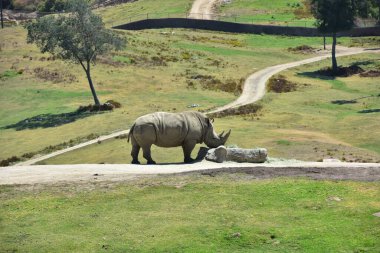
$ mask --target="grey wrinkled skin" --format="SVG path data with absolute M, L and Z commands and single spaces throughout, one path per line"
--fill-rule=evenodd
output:
M 230 134 L 231 130 L 225 135 L 222 134 L 218 135 L 214 132 L 212 121 L 203 114 L 198 112 L 169 113 L 163 112 L 156 112 L 139 117 L 132 126 L 128 136 L 128 143 L 131 139 L 132 149 L 131 155 L 133 164 L 139 164 L 138 155 L 141 147 L 143 151 L 143 156 L 147 161 L 148 164 L 155 164 L 155 162 L 151 156 L 151 146 L 154 145 L 165 148 L 182 146 L 184 157 L 184 162 L 189 163 L 194 161 L 191 157 L 191 153 L 197 143 L 204 143 L 210 148 L 215 148 L 225 144 Z

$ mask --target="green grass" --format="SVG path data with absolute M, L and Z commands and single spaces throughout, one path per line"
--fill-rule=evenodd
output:
M 380 108 L 380 99 L 375 96 L 361 100 L 356 104 L 339 105 L 330 103 L 335 100 L 350 100 L 360 97 L 378 94 L 379 87 L 376 78 L 361 78 L 357 76 L 332 80 L 326 80 L 310 77 L 303 73 L 310 73 L 327 66 L 331 63 L 327 60 L 322 62 L 292 69 L 281 73 L 288 79 L 301 84 L 306 83 L 310 86 L 299 88 L 294 92 L 279 94 L 267 93 L 261 103 L 264 109 L 256 115 L 251 116 L 229 117 L 215 120 L 216 132 L 232 128 L 232 133 L 226 145 L 233 143 L 243 148 L 264 147 L 268 149 L 269 156 L 303 160 L 318 161 L 324 158 L 332 157 L 347 161 L 368 162 L 380 162 L 379 145 L 380 133 L 377 126 L 380 119 L 378 113 L 363 114 L 358 112 L 363 110 Z M 128 163 L 132 160 L 130 156 L 131 146 L 123 139 L 121 140 L 110 140 L 99 145 L 91 146 L 41 162 L 41 164 L 94 163 Z M 181 162 L 183 158 L 181 147 L 167 149 L 154 147 L 152 153 L 154 159 L 159 163 L 176 162 Z M 362 55 L 340 58 L 339 63 L 345 66 L 367 59 L 366 65 L 359 65 L 366 70 L 377 66 L 378 55 L 363 54 Z M 198 151 L 199 146 L 193 151 L 193 158 Z M 139 161 L 146 162 L 141 156 Z
M 187 80 L 196 74 L 211 75 L 220 80 L 239 80 L 255 70 L 268 66 L 304 58 L 308 56 L 294 54 L 283 50 L 279 44 L 268 46 L 266 52 L 255 46 L 255 39 L 265 44 L 265 36 L 257 35 L 240 35 L 199 31 L 176 30 L 173 35 L 169 29 L 132 32 L 119 32 L 128 38 L 128 46 L 126 50 L 107 56 L 93 68 L 93 79 L 101 101 L 113 99 L 122 103 L 123 108 L 112 112 L 83 119 L 73 123 L 53 128 L 18 131 L 11 130 L 0 130 L 0 141 L 2 145 L 7 145 L 7 149 L 1 149 L 0 154 L 1 159 L 30 152 L 38 151 L 50 145 L 56 145 L 65 141 L 93 134 L 102 134 L 128 128 L 138 116 L 154 111 L 183 111 L 188 110 L 187 106 L 196 103 L 202 105 L 201 109 L 223 105 L 234 99 L 235 95 L 224 92 L 205 90 L 198 86 L 194 89 L 187 89 Z M 4 40 L 2 47 L 0 73 L 7 71 L 13 67 L 17 71 L 22 70 L 24 74 L 0 80 L 2 89 L 0 104 L 0 126 L 3 127 L 40 114 L 57 114 L 74 111 L 80 106 L 92 103 L 91 94 L 82 69 L 77 65 L 65 63 L 59 60 L 47 61 L 48 55 L 42 55 L 34 45 L 26 44 L 26 33 L 23 28 L 5 28 L 1 33 Z M 34 71 L 35 67 L 75 76 L 78 81 L 57 83 L 36 78 Z M 296 40 L 285 37 L 268 36 L 267 41 L 269 45 L 273 39 L 287 46 L 299 45 Z M 164 58 L 174 57 L 176 61 L 164 60 L 166 65 L 154 65 L 151 57 Z M 191 59 L 184 59 L 183 55 L 189 55 Z M 219 66 L 213 65 L 215 61 L 220 62 Z M 317 37 L 314 43 L 319 43 Z M 214 37 L 212 40 L 204 39 Z M 132 64 L 132 58 L 136 63 Z
M 93 78 L 97 91 L 102 102 L 112 99 L 122 103 L 123 107 L 113 112 L 96 115 L 57 127 L 18 131 L 11 129 L 0 129 L 0 144 L 8 148 L 0 150 L 0 160 L 16 155 L 20 156 L 25 153 L 39 151 L 50 145 L 55 145 L 74 139 L 92 134 L 100 135 L 128 128 L 138 116 L 156 111 L 169 111 L 174 112 L 187 111 L 190 104 L 200 104 L 203 110 L 225 104 L 235 99 L 236 95 L 220 91 L 203 89 L 202 84 L 192 78 L 198 75 L 209 75 L 223 82 L 230 80 L 237 82 L 255 71 L 273 65 L 304 59 L 313 56 L 289 52 L 287 48 L 308 44 L 320 49 L 322 38 L 309 38 L 223 33 L 177 29 L 163 29 L 142 31 L 117 31 L 128 38 L 128 47 L 120 52 L 113 52 L 103 57 L 93 69 Z M 377 153 L 377 144 L 370 140 L 377 114 L 357 114 L 361 110 L 377 107 L 377 100 L 369 100 L 371 104 L 359 104 L 354 107 L 334 106 L 322 99 L 328 98 L 332 100 L 352 95 L 341 89 L 359 90 L 360 95 L 371 94 L 376 90 L 375 79 L 350 78 L 333 82 L 345 82 L 345 85 L 335 85 L 338 89 L 331 89 L 332 83 L 320 82 L 306 77 L 294 76 L 303 83 L 318 83 L 294 93 L 281 95 L 269 94 L 264 100 L 264 110 L 254 117 L 230 117 L 219 120 L 216 126 L 218 131 L 233 128 L 233 133 L 230 141 L 244 147 L 264 146 L 270 149 L 270 155 L 312 160 L 319 160 L 323 154 L 316 154 L 312 149 L 315 145 L 324 150 L 337 147 L 331 147 L 315 135 L 311 137 L 299 136 L 293 133 L 286 139 L 282 133 L 275 132 L 277 128 L 296 129 L 304 129 L 317 133 L 323 133 L 350 145 L 348 153 L 360 153 L 359 158 L 369 161 L 379 161 L 378 154 L 369 152 L 361 147 L 368 147 Z M 26 44 L 26 31 L 20 27 L 1 29 L 2 42 L 0 73 L 13 70 L 24 74 L 0 80 L 2 91 L 0 95 L 0 128 L 42 114 L 59 114 L 75 111 L 79 106 L 93 103 L 83 70 L 77 65 L 65 63 L 59 60 L 46 60 L 50 56 L 41 54 L 34 45 Z M 66 161 L 56 158 L 64 163 L 74 161 L 87 163 L 94 162 L 105 162 L 109 163 L 129 161 L 129 145 L 122 146 L 112 157 L 107 157 L 107 152 L 112 142 L 101 144 L 106 150 L 98 150 L 99 154 L 78 157 L 74 154 L 67 154 Z M 76 77 L 76 81 L 55 83 L 49 79 L 38 79 L 34 73 L 37 68 Z M 116 16 L 118 8 L 148 5 L 148 1 L 138 1 L 134 3 L 107 8 L 101 14 L 105 19 Z M 340 38 L 339 42 L 344 45 L 351 45 L 359 42 L 370 45 L 376 42 L 371 38 L 356 39 Z M 377 68 L 375 55 L 369 56 L 357 57 L 357 61 L 376 62 L 371 65 L 363 64 L 364 69 Z M 181 151 L 176 149 L 172 153 L 171 149 L 163 151 L 163 158 L 157 161 L 170 161 L 170 155 L 175 155 L 181 162 Z M 361 129 L 363 122 L 368 120 L 370 124 L 364 127 L 368 130 L 361 136 L 348 127 L 354 121 L 357 129 Z M 284 139 L 295 143 L 290 150 L 276 144 L 276 140 Z M 345 122 L 342 127 L 335 130 L 334 120 Z M 303 72 L 314 70 L 322 65 L 312 65 Z M 307 98 L 315 98 L 315 101 L 303 101 Z M 358 80 L 359 88 L 354 85 Z M 195 86 L 188 86 L 192 81 Z M 327 60 L 323 66 L 329 65 Z
M 186 17 L 186 14 L 190 9 L 193 2 L 192 0 L 166 0 L 162 1 L 150 0 L 139 0 L 139 1 L 112 6 L 96 10 L 97 13 L 101 14 L 107 26 L 114 26 L 123 24 L 132 21 L 134 21 L 148 18 L 147 17 L 147 13 L 149 18 L 156 18 L 179 17 Z
M 5 186 L 0 186 L 0 229 L 1 251 L 42 252 L 100 252 L 104 251 L 119 252 L 302 252 L 376 252 L 380 246 L 380 219 L 371 215 L 380 210 L 380 184 L 375 183 L 314 181 L 299 179 L 250 180 L 248 175 L 237 175 L 211 177 L 199 176 L 183 176 L 150 178 L 127 182 L 118 185 L 93 183 L 77 185 L 39 187 L 34 189 Z
M 348 88 L 345 82 L 340 80 L 331 80 L 328 82 L 332 84 L 331 85 L 332 89 L 334 89 L 347 92 L 350 93 L 360 94 L 358 89 L 352 89 Z
M 308 11 L 304 10 L 305 7 L 302 1 L 293 1 L 277 0 L 271 1 L 249 0 L 235 0 L 230 3 L 224 4 L 219 7 L 219 13 L 226 17 L 222 19 L 241 22 L 250 23 L 262 23 L 279 25 L 300 26 L 313 26 L 314 20 L 312 16 Z M 297 9 L 302 11 L 303 15 L 298 17 L 295 12 Z
M 18 72 L 13 70 L 8 70 L 4 71 L 4 72 L 0 74 L 0 79 L 12 78 L 17 76 L 21 74 L 21 73 Z

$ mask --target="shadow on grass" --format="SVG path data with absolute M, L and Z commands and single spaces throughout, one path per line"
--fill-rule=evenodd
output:
M 298 76 L 321 79 L 322 80 L 335 80 L 337 76 L 338 77 L 349 77 L 357 74 L 361 74 L 365 72 L 360 66 L 364 66 L 373 64 L 375 62 L 372 60 L 369 60 L 365 61 L 359 61 L 355 62 L 349 66 L 347 67 L 339 66 L 337 71 L 335 72 L 333 71 L 331 67 L 328 67 L 320 69 L 315 71 L 309 72 L 305 72 L 297 73 Z
M 364 114 L 373 113 L 380 113 L 380 109 L 367 109 L 369 110 L 364 110 L 357 112 L 360 113 Z
M 18 122 L 17 123 L 2 127 L 2 129 L 14 129 L 18 131 L 27 129 L 46 128 L 56 127 L 59 126 L 74 122 L 74 121 L 104 112 L 73 111 L 75 112 L 64 113 L 58 114 L 43 114 L 28 118 Z
M 330 102 L 333 104 L 341 105 L 348 104 L 355 104 L 359 101 L 358 100 L 369 98 L 376 97 L 380 97 L 380 93 L 376 95 L 373 95 L 365 96 L 357 98 L 350 100 L 336 100 Z
M 318 71 L 307 72 L 303 72 L 297 73 L 297 76 L 299 76 L 311 78 L 325 80 L 335 80 L 336 78 L 337 77 L 333 76 L 321 74 L 320 70 L 316 70 Z

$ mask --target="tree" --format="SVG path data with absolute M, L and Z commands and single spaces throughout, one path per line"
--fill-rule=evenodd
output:
M 51 15 L 43 17 L 32 23 L 25 25 L 28 31 L 27 38 L 27 43 L 35 43 L 40 49 L 42 53 L 48 52 L 64 60 L 80 64 L 85 72 L 93 97 L 96 106 L 100 105 L 91 77 L 91 65 L 96 62 L 97 56 L 105 53 L 112 49 L 119 50 L 125 46 L 125 40 L 109 30 L 105 29 L 102 18 L 92 13 L 87 0 L 71 0 L 69 4 L 70 13 L 63 15 Z
M 377 15 L 379 25 L 380 23 L 380 0 L 373 0 L 371 1 L 374 7 L 377 7 L 378 10 Z
M 331 34 L 333 38 L 332 49 L 332 68 L 334 73 L 337 73 L 338 68 L 336 56 L 337 32 L 348 30 L 354 27 L 355 9 L 353 4 L 353 0 L 312 0 L 312 10 L 313 14 L 316 19 L 316 24 L 319 30 L 323 33 Z
M 38 4 L 38 11 L 43 12 L 60 12 L 65 10 L 67 3 L 67 1 L 65 0 L 44 0 Z

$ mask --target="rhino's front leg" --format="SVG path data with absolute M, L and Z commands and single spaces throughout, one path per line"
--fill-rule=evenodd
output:
M 147 164 L 156 164 L 156 162 L 152 159 L 151 154 L 151 145 L 143 147 L 142 146 L 143 152 L 143 157 L 147 160 Z
M 182 145 L 184 156 L 184 162 L 186 163 L 190 163 L 194 162 L 194 159 L 191 158 L 191 154 L 196 144 L 196 141 L 192 141 L 192 140 L 190 141 L 185 141 L 183 145 Z

